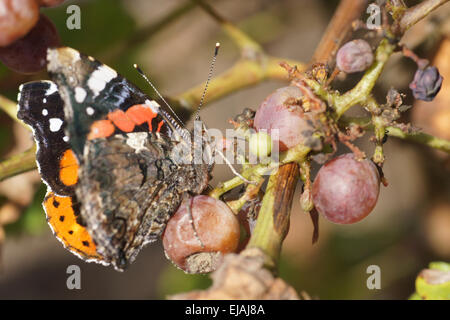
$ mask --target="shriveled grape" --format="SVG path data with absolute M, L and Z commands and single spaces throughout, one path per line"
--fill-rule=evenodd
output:
M 334 223 L 343 224 L 349 224 L 357 222 L 364 218 L 372 211 L 376 204 L 378 198 L 380 187 L 380 178 L 377 167 L 369 160 L 357 160 L 353 154 L 344 154 L 328 162 L 321 167 L 314 181 L 312 191 L 314 204 L 319 213 Z
M 38 72 L 46 67 L 46 60 L 47 48 L 59 45 L 60 41 L 57 31 L 53 23 L 45 16 L 41 14 L 39 21 L 27 35 L 21 39 L 6 47 L 0 47 L 0 60 L 9 68 L 17 72 L 26 74 Z
M 414 97 L 419 100 L 428 101 L 432 101 L 439 92 L 442 86 L 443 78 L 436 67 L 431 66 L 424 69 L 418 69 L 415 74 L 413 82 L 409 85 Z
M 163 244 L 166 255 L 174 264 L 186 272 L 191 273 L 203 273 L 213 271 L 222 259 L 223 254 L 236 251 L 239 242 L 240 232 L 240 228 L 238 220 L 229 207 L 223 202 L 212 197 L 200 195 L 188 200 L 184 201 L 174 215 L 169 221 L 163 235 Z
M 338 68 L 342 71 L 346 73 L 351 73 L 360 72 L 365 70 L 372 64 L 374 57 L 372 49 L 368 43 L 364 40 L 360 39 L 356 39 L 347 43 L 341 47 L 338 51 L 336 58 L 336 63 Z

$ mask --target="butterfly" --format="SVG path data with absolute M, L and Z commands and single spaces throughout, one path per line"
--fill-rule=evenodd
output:
M 48 222 L 54 234 L 70 252 L 85 260 L 113 266 L 121 272 L 134 260 L 141 249 L 161 236 L 168 220 L 175 212 L 186 195 L 200 193 L 207 187 L 212 167 L 209 161 L 194 161 L 193 134 L 184 129 L 183 124 L 166 109 L 108 66 L 70 47 L 48 48 L 47 57 L 47 69 L 52 81 L 36 81 L 21 85 L 18 100 L 18 117 L 32 128 L 37 147 L 36 160 L 43 181 L 48 187 L 43 203 Z M 203 150 L 209 150 L 209 140 L 203 137 L 200 144 Z

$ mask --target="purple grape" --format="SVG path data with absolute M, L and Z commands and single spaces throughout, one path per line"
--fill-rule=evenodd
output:
M 413 93 L 413 95 L 416 99 L 426 101 L 432 101 L 439 92 L 442 85 L 443 79 L 436 67 L 432 66 L 424 69 L 418 69 L 415 74 L 413 82 L 409 86 Z
M 376 166 L 369 160 L 364 160 L 358 161 L 355 157 L 353 153 L 342 155 L 328 162 L 321 167 L 314 181 L 312 191 L 314 204 L 319 213 L 331 221 L 338 224 L 351 224 L 359 221 L 364 218 L 372 211 L 376 204 L 378 198 L 380 187 L 380 177 Z
M 46 16 L 42 15 L 37 23 L 25 37 L 16 41 L 7 47 L 0 47 L 0 60 L 9 68 L 17 72 L 28 74 L 37 72 L 44 69 L 46 66 L 46 58 L 47 48 L 59 45 L 60 41 L 57 31 L 53 23 Z
M 278 89 L 265 99 L 256 113 L 254 121 L 254 126 L 258 131 L 263 129 L 267 130 L 267 134 L 271 134 L 274 129 L 278 130 L 279 138 L 279 150 L 284 151 L 306 141 L 303 133 L 308 131 L 311 132 L 314 130 L 313 126 L 306 121 L 303 111 L 298 102 L 303 96 L 302 91 L 297 87 L 293 86 L 289 86 Z M 271 138 L 274 138 L 273 133 Z
M 373 62 L 374 57 L 372 49 L 370 45 L 366 41 L 361 39 L 357 39 L 349 42 L 342 46 L 338 51 L 336 59 L 336 63 L 338 68 L 342 71 L 346 73 L 354 73 L 363 71 L 367 69 Z

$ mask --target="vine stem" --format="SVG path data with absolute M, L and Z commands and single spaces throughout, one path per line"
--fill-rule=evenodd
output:
M 208 93 L 205 99 L 205 103 L 209 103 L 237 91 L 256 84 L 268 79 L 287 81 L 288 76 L 284 69 L 280 67 L 279 63 L 284 61 L 292 65 L 296 65 L 298 69 L 303 70 L 305 65 L 298 61 L 268 56 L 264 56 L 264 59 L 243 58 L 239 60 L 229 69 L 211 80 L 208 87 Z M 205 83 L 202 83 L 174 97 L 179 104 L 190 111 L 195 110 L 199 103 L 204 90 Z
M 398 21 L 398 28 L 397 32 L 401 34 L 405 33 L 409 28 L 427 16 L 433 11 L 444 4 L 450 0 L 425 0 L 418 4 L 405 10 L 402 16 Z
M 30 127 L 26 125 L 25 124 L 24 122 L 20 121 L 17 117 L 17 103 L 1 95 L 0 96 L 0 109 L 4 111 L 9 117 L 26 128 L 31 131 Z
M 293 163 L 283 166 L 270 176 L 254 231 L 246 248 L 260 248 L 266 255 L 266 259 L 265 266 L 275 272 L 277 268 L 282 243 L 288 232 L 290 214 L 292 203 L 299 174 L 299 169 L 297 163 Z
M 3 160 L 0 164 L 0 181 L 5 179 L 31 170 L 36 169 L 36 145 L 32 145 L 34 146 L 22 153 L 14 155 L 7 159 Z

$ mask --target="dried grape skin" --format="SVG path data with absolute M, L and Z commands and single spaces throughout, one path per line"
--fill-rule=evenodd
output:
M 191 255 L 203 252 L 218 253 L 223 253 L 235 252 L 238 246 L 240 235 L 240 226 L 237 218 L 231 210 L 224 202 L 208 196 L 200 195 L 194 197 L 193 200 L 183 201 L 176 213 L 172 216 L 167 225 L 162 238 L 164 248 L 166 255 L 176 266 L 185 271 L 189 272 L 189 267 L 186 263 L 186 259 Z M 189 208 L 190 203 L 191 204 L 190 210 L 194 221 L 192 224 Z M 194 232 L 193 223 L 198 236 L 197 238 Z
M 354 73 L 364 71 L 373 63 L 374 57 L 372 49 L 368 43 L 364 40 L 360 39 L 356 39 L 347 43 L 341 47 L 338 51 L 336 58 L 336 63 L 338 68 L 342 71 L 346 73 Z

